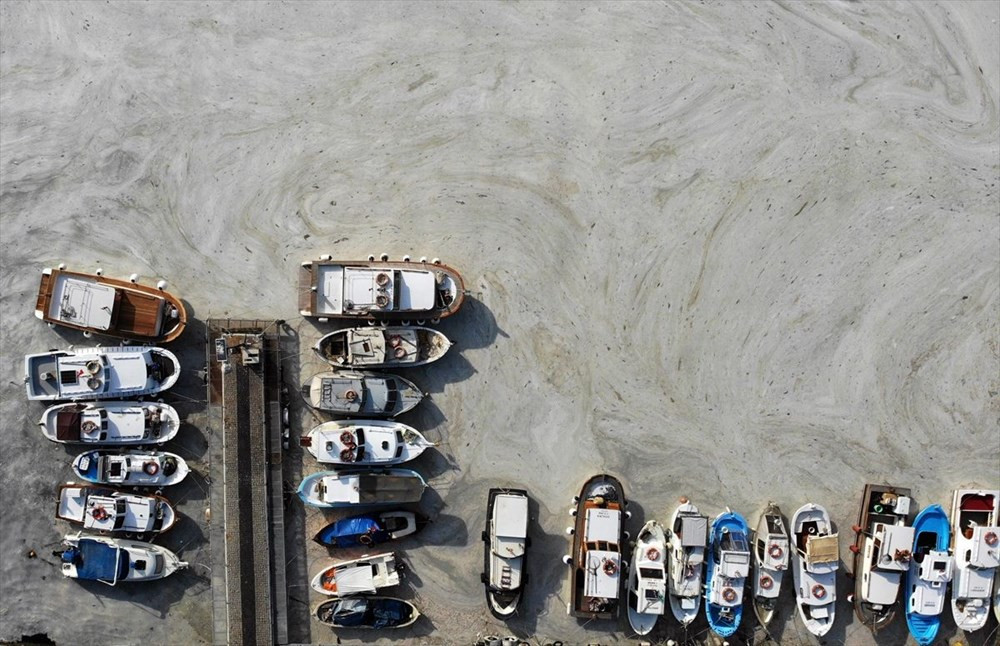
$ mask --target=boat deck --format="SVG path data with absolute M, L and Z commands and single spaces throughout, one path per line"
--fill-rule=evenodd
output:
M 154 296 L 126 290 L 117 290 L 120 297 L 117 304 L 114 326 L 121 334 L 133 334 L 141 336 L 159 336 L 165 300 Z

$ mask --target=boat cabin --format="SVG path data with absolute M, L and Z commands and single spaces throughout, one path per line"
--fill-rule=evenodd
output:
M 863 574 L 863 599 L 874 606 L 891 606 L 897 600 L 901 576 L 909 567 L 914 536 L 914 528 L 905 526 L 876 523 L 871 536 L 866 541 L 866 552 L 867 566 Z
M 728 578 L 744 578 L 749 575 L 750 563 L 750 552 L 745 534 L 739 530 L 724 532 L 719 543 L 716 548 L 717 566 L 717 575 Z
M 77 404 L 58 411 L 55 416 L 55 433 L 57 441 L 70 442 L 135 442 L 160 436 L 164 422 L 162 409 L 157 405 L 142 405 L 116 407 L 110 414 L 108 408 L 86 404 Z
M 697 597 L 701 592 L 701 569 L 705 560 L 705 548 L 707 544 L 708 526 L 708 516 L 687 513 L 676 516 L 672 531 L 675 539 L 670 542 L 675 550 L 679 548 L 679 553 L 674 556 L 680 567 L 669 568 L 671 593 L 679 598 L 678 602 L 683 610 L 694 610 L 699 604 Z
M 366 558 L 358 562 L 351 562 L 333 566 L 322 572 L 319 578 L 319 585 L 323 591 L 340 596 L 367 593 L 373 593 L 380 588 L 399 584 L 399 575 L 395 567 L 395 558 L 391 553 Z
M 317 291 L 313 316 L 336 316 L 351 315 L 364 316 L 370 313 L 401 312 L 423 313 L 437 308 L 438 286 L 434 271 L 423 269 L 395 269 L 319 264 L 315 266 Z
M 611 604 L 619 598 L 621 559 L 619 542 L 621 534 L 622 513 L 617 503 L 607 503 L 589 500 L 585 504 L 584 534 L 582 538 L 582 549 L 578 564 L 578 575 L 582 575 L 582 607 L 591 612 L 602 612 L 609 611 Z M 597 506 L 606 503 L 607 507 Z
M 324 477 L 317 484 L 318 499 L 325 503 L 370 504 L 381 504 L 415 502 L 420 498 L 424 485 L 418 478 L 397 475 L 369 474 L 354 474 L 337 477 Z
M 318 385 L 306 387 L 313 395 L 311 402 L 314 407 L 344 415 L 358 414 L 364 410 L 389 415 L 396 411 L 399 401 L 399 393 L 396 380 L 390 376 L 384 379 L 376 378 L 347 377 L 336 375 L 318 377 Z
M 493 513 L 490 524 L 490 540 L 489 587 L 496 592 L 517 591 L 522 585 L 523 558 L 527 547 L 528 499 L 525 495 L 516 495 L 500 493 L 496 495 L 493 505 Z
M 943 611 L 945 604 L 947 584 L 952 579 L 953 571 L 953 558 L 945 551 L 930 550 L 921 555 L 918 542 L 918 553 L 915 559 L 919 561 L 917 580 L 909 598 L 910 611 L 925 615 L 936 616 Z M 936 542 L 936 535 L 928 534 L 933 542 Z

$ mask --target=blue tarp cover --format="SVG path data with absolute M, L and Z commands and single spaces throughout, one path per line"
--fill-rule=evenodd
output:
M 75 563 L 77 568 L 77 578 L 89 580 L 100 580 L 111 582 L 116 580 L 116 563 L 120 548 L 113 547 L 98 541 L 81 539 L 78 548 L 70 548 L 63 552 L 62 559 L 65 562 Z M 124 578 L 127 574 L 129 566 L 128 552 L 122 550 L 121 560 L 118 564 L 118 578 Z
M 318 533 L 317 538 L 321 543 L 334 547 L 349 547 L 381 543 L 389 540 L 389 533 L 383 529 L 374 515 L 361 515 L 342 519 L 332 523 Z M 363 543 L 361 537 L 365 537 Z

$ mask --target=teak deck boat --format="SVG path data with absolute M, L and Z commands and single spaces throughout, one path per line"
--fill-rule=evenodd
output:
M 865 486 L 861 503 L 858 523 L 852 527 L 856 535 L 855 542 L 850 548 L 854 555 L 852 573 L 855 579 L 854 608 L 859 620 L 874 633 L 888 625 L 895 616 L 903 577 L 910 565 L 915 531 L 908 524 L 911 502 L 909 489 L 871 484 Z
M 323 319 L 363 319 L 380 321 L 422 319 L 436 320 L 454 314 L 462 305 L 465 295 L 464 282 L 458 271 L 437 261 L 433 262 L 388 261 L 385 255 L 382 260 L 352 261 L 333 261 L 329 257 L 302 263 L 299 273 L 299 306 L 301 315 Z
M 69 271 L 59 268 L 44 268 L 42 274 L 36 303 L 35 316 L 51 325 L 57 325 L 123 339 L 157 343 L 165 343 L 175 340 L 186 328 L 187 314 L 184 305 L 178 298 L 161 289 L 142 285 L 135 282 L 108 278 L 100 274 L 93 275 Z
M 562 560 L 571 567 L 571 599 L 568 609 L 569 614 L 575 617 L 593 619 L 615 619 L 619 616 L 622 576 L 622 547 L 626 538 L 624 524 L 627 503 L 621 481 L 609 475 L 603 474 L 590 478 L 584 485 L 571 513 L 576 517 L 575 527 L 569 529 L 573 536 L 572 553 Z

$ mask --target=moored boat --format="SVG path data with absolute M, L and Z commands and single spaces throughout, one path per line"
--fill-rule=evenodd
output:
M 338 415 L 361 417 L 393 417 L 413 409 L 425 395 L 411 382 L 396 375 L 355 372 L 337 371 L 316 374 L 302 389 L 306 401 L 314 408 Z
M 716 517 L 712 524 L 706 570 L 706 612 L 709 624 L 713 631 L 723 638 L 733 635 L 741 622 L 745 579 L 750 573 L 750 552 L 748 540 L 749 527 L 741 515 L 728 510 Z
M 480 577 L 486 588 L 487 605 L 491 613 L 499 619 L 505 619 L 515 614 L 528 578 L 525 570 L 526 552 L 531 542 L 527 534 L 528 518 L 528 496 L 525 490 L 493 488 L 489 490 L 488 498 L 486 528 L 481 535 L 484 545 L 484 571 Z
M 451 346 L 451 342 L 442 333 L 427 327 L 373 327 L 341 329 L 324 336 L 312 347 L 318 356 L 335 367 L 370 368 L 392 368 L 413 367 L 428 364 L 441 358 Z
M 53 442 L 104 445 L 153 444 L 167 442 L 176 435 L 180 426 L 179 414 L 172 406 L 156 402 L 108 401 L 106 402 L 68 403 L 49 407 L 42 414 L 39 424 L 45 437 Z
M 673 512 L 667 534 L 669 554 L 669 566 L 668 595 L 672 613 L 681 625 L 687 627 L 698 615 L 702 590 L 702 579 L 708 535 L 708 518 L 692 503 L 685 497 L 681 497 L 679 506 Z
M 909 489 L 870 484 L 865 486 L 860 507 L 858 523 L 852 528 L 855 533 L 855 542 L 850 548 L 854 555 L 852 573 L 856 582 L 853 598 L 855 613 L 861 622 L 875 633 L 889 624 L 895 616 L 903 576 L 909 568 L 914 535 L 913 528 L 908 525 L 911 501 Z
M 410 602 L 390 597 L 381 597 L 366 596 L 333 599 L 317 605 L 314 614 L 320 622 L 336 628 L 365 629 L 383 629 L 402 628 L 413 624 L 420 616 L 420 612 Z
M 43 268 L 36 304 L 35 316 L 51 325 L 59 325 L 83 331 L 87 335 L 95 333 L 124 339 L 155 343 L 165 343 L 176 339 L 184 331 L 187 321 L 187 314 L 183 303 L 175 296 L 158 287 L 148 287 L 135 282 L 135 276 L 128 281 L 113 279 L 99 274 L 88 274 L 69 271 L 61 268 Z
M 373 593 L 382 588 L 398 585 L 400 580 L 397 562 L 393 552 L 374 555 L 366 555 L 357 559 L 335 563 L 323 569 L 312 578 L 311 587 L 318 593 L 330 596 L 347 596 L 360 594 Z
M 140 540 L 144 534 L 164 532 L 171 528 L 177 520 L 177 514 L 167 499 L 157 495 L 142 495 L 121 491 L 111 488 L 70 483 L 60 486 L 56 517 L 81 526 L 89 530 L 110 533 L 136 534 Z
M 789 563 L 789 541 L 787 529 L 779 507 L 770 502 L 760 517 L 754 537 L 753 561 L 756 569 L 753 586 L 753 603 L 755 613 L 761 625 L 766 628 L 773 617 L 783 581 L 783 577 Z
M 138 397 L 167 390 L 178 380 L 181 365 L 174 354 L 162 348 L 121 346 L 109 347 L 79 348 L 62 351 L 57 350 L 25 356 L 25 381 L 28 400 L 57 400 L 120 399 Z
M 329 524 L 319 531 L 313 538 L 315 542 L 333 548 L 343 548 L 374 545 L 403 538 L 417 532 L 427 524 L 427 518 L 412 511 L 393 510 L 352 516 L 340 519 Z
M 178 455 L 172 453 L 148 450 L 132 450 L 121 452 L 102 450 L 93 450 L 81 454 L 74 459 L 73 468 L 78 477 L 97 484 L 107 484 L 130 487 L 162 487 L 176 484 L 183 480 L 189 472 L 188 464 Z
M 945 607 L 947 586 L 953 575 L 953 560 L 948 551 L 950 543 L 950 528 L 947 516 L 940 505 L 933 505 L 922 510 L 916 517 L 913 524 L 915 535 L 910 565 L 906 577 L 907 600 L 905 614 L 910 633 L 921 646 L 928 646 L 933 643 L 938 633 L 941 621 L 940 616 Z
M 637 535 L 631 561 L 629 565 L 627 612 L 631 628 L 637 635 L 646 635 L 651 632 L 660 616 L 664 614 L 666 606 L 666 564 L 667 554 L 664 528 L 655 520 L 649 520 L 642 528 Z
M 436 445 L 425 439 L 421 433 L 406 425 L 397 422 L 376 420 L 344 420 L 326 422 L 314 428 L 300 439 L 300 443 L 316 458 L 318 462 L 358 467 L 371 465 L 380 466 L 399 464 L 416 458 L 427 448 Z
M 574 617 L 593 619 L 615 619 L 619 616 L 622 560 L 622 546 L 626 537 L 624 526 L 627 503 L 622 485 L 619 480 L 609 475 L 603 474 L 590 478 L 584 485 L 571 513 L 576 519 L 575 526 L 568 530 L 573 536 L 572 553 L 562 559 L 571 569 L 571 600 L 568 606 L 568 613 Z
M 304 478 L 297 491 L 304 503 L 312 506 L 328 508 L 401 504 L 419 502 L 427 485 L 419 473 L 408 469 L 382 469 L 380 470 L 350 470 L 317 472 Z
M 449 316 L 458 311 L 464 301 L 465 291 L 463 279 L 457 270 L 436 260 L 432 263 L 403 261 L 375 260 L 373 256 L 366 261 L 336 261 L 324 256 L 321 260 L 302 262 L 299 273 L 299 306 L 301 315 L 323 319 L 365 319 L 375 321 L 419 319 L 437 319 Z
M 838 535 L 833 532 L 830 516 L 824 507 L 808 502 L 795 512 L 791 523 L 794 546 L 792 553 L 792 568 L 797 608 L 800 618 L 811 633 L 819 637 L 826 635 L 834 624 L 836 603 L 836 573 L 839 566 L 839 552 Z
M 972 632 L 980 629 L 985 625 L 989 612 L 990 596 L 1000 559 L 1000 491 L 963 489 L 955 491 L 952 508 L 954 569 L 952 584 L 952 612 L 956 625 L 965 632 Z
M 84 580 L 95 580 L 112 586 L 122 582 L 128 583 L 150 581 L 164 578 L 176 571 L 187 567 L 187 563 L 182 561 L 172 552 L 158 545 L 125 539 L 100 536 L 86 536 L 79 533 L 63 537 L 63 550 L 54 552 L 60 559 L 63 576 Z

